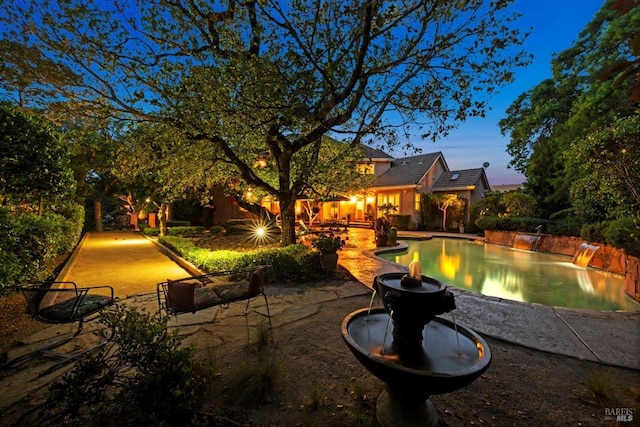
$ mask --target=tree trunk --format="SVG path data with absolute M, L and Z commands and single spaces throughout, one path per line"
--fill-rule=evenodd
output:
M 282 224 L 281 241 L 282 246 L 285 246 L 296 243 L 295 228 L 295 199 L 286 201 L 281 199 L 280 204 L 282 220 Z
M 101 232 L 103 231 L 103 223 L 102 204 L 102 200 L 98 198 L 94 198 L 94 215 L 95 227 L 96 231 Z
M 446 216 L 447 210 L 446 206 L 444 209 L 440 209 L 443 211 L 443 221 L 442 223 L 443 231 L 447 231 L 446 226 L 446 220 L 447 214 Z
M 168 204 L 161 204 L 158 211 L 159 228 L 160 230 L 160 236 L 166 236 L 167 234 L 167 222 Z

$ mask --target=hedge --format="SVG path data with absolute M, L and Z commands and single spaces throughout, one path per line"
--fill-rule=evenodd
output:
M 256 265 L 268 264 L 272 266 L 267 273 L 267 281 L 274 281 L 305 282 L 326 277 L 326 273 L 320 268 L 319 253 L 303 245 L 292 245 L 282 248 L 269 249 L 250 252 L 241 252 L 226 250 L 211 250 L 198 247 L 188 239 L 180 237 L 167 236 L 159 238 L 159 242 L 172 250 L 206 273 L 225 270 L 233 270 Z
M 168 229 L 167 234 L 170 236 L 200 236 L 204 233 L 205 229 L 203 226 L 173 226 Z
M 504 217 L 492 216 L 484 216 L 477 219 L 475 223 L 478 227 L 484 230 L 516 231 L 531 233 L 537 232 L 537 227 L 542 226 L 544 232 L 549 225 L 549 221 L 544 219 L 527 217 L 512 217 L 508 216 Z
M 14 213 L 8 207 L 0 206 L 0 293 L 17 284 L 29 281 L 41 281 L 46 280 L 54 273 L 59 256 L 71 253 L 79 240 L 83 226 L 84 212 L 81 204 L 71 207 L 63 207 L 59 210 L 69 217 L 53 212 L 45 212 L 42 216 L 35 213 Z

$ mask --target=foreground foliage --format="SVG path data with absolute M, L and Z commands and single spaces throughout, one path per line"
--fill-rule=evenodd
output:
M 207 370 L 194 359 L 194 348 L 182 348 L 177 329 L 170 333 L 167 328 L 167 318 L 161 321 L 150 315 L 139 312 L 133 308 L 118 307 L 115 311 L 102 313 L 99 320 L 107 326 L 107 334 L 111 335 L 111 340 L 94 355 L 87 356 L 76 365 L 73 370 L 51 386 L 48 404 L 54 408 L 54 417 L 66 419 L 64 424 L 113 426 L 128 425 L 153 425 L 180 426 L 193 424 L 196 419 L 195 414 L 206 397 Z

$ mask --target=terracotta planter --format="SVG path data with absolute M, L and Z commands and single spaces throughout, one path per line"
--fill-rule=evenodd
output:
M 327 253 L 329 254 L 322 253 L 321 256 L 320 260 L 322 269 L 326 270 L 327 271 L 337 271 L 338 254 L 336 253 Z

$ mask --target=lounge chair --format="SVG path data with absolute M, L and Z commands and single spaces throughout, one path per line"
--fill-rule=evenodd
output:
M 212 307 L 240 301 L 246 301 L 244 316 L 248 315 L 250 302 L 253 298 L 262 296 L 265 301 L 267 312 L 266 316 L 269 320 L 269 326 L 271 330 L 271 319 L 267 296 L 264 289 L 264 281 L 265 269 L 269 266 L 257 266 L 243 269 L 215 272 L 204 275 L 191 277 L 175 280 L 168 280 L 157 285 L 157 293 L 159 308 L 158 317 L 162 318 L 163 312 L 175 316 L 186 313 L 192 313 Z
M 6 367 L 12 368 L 21 364 L 38 354 L 44 354 L 59 357 L 64 359 L 63 363 L 76 358 L 90 350 L 68 354 L 50 351 L 70 341 L 82 331 L 85 319 L 97 314 L 107 307 L 116 303 L 112 286 L 79 287 L 73 282 L 49 282 L 47 283 L 33 283 L 20 285 L 16 288 L 24 295 L 27 305 L 27 312 L 34 319 L 43 323 L 54 324 L 78 323 L 77 328 L 69 336 L 46 345 L 10 361 Z M 42 373 L 50 372 L 51 369 Z

